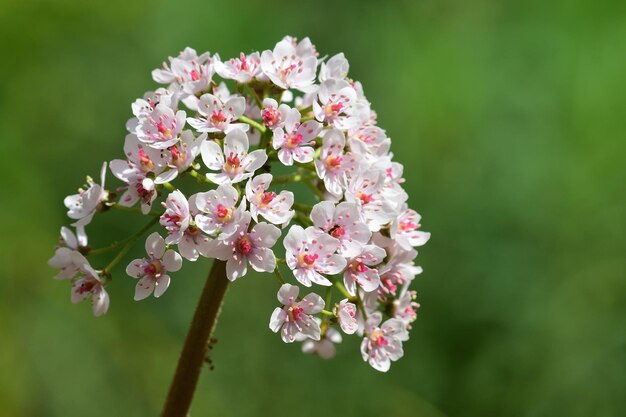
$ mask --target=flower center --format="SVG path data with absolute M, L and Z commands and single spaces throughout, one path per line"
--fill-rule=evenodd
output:
M 372 194 L 368 194 L 361 192 L 359 192 L 358 197 L 361 201 L 363 205 L 365 205 L 373 201 L 373 199 Z
M 143 149 L 138 150 L 138 155 L 140 166 L 142 172 L 149 172 L 154 170 L 154 164 L 150 157 L 149 157 Z
M 167 139 L 171 139 L 172 137 L 172 129 L 165 125 L 162 119 L 160 119 L 155 125 L 158 131 L 163 137 Z
M 238 154 L 235 154 L 231 152 L 227 158 L 226 159 L 225 169 L 226 171 L 231 173 L 235 173 L 240 170 L 241 165 L 241 161 Z
M 303 140 L 302 141 L 303 135 L 301 134 L 291 134 L 287 139 L 286 143 L 289 148 L 293 148 L 297 147 L 301 145 Z
M 326 162 L 326 166 L 330 168 L 330 169 L 334 169 L 339 168 L 343 159 L 341 156 L 337 156 L 331 155 L 327 157 Z
M 381 330 L 377 330 L 373 332 L 369 335 L 371 342 L 377 347 L 383 347 L 388 345 L 388 342 L 384 335 L 384 334 Z
M 409 220 L 404 221 L 400 222 L 399 226 L 400 230 L 405 231 L 412 231 L 418 229 L 421 225 L 414 223 Z
M 330 230 L 329 234 L 337 239 L 341 239 L 345 234 L 345 229 L 340 226 L 336 225 Z
M 196 71 L 196 69 L 194 69 L 190 71 L 190 76 L 192 81 L 197 81 L 201 78 L 201 74 Z
M 264 192 L 261 198 L 260 205 L 265 206 L 266 206 L 272 202 L 277 195 L 273 192 Z
M 303 308 L 299 307 L 299 304 L 295 303 L 289 307 L 288 312 L 288 316 L 291 321 L 297 321 L 301 320 L 301 316 L 303 312 Z
M 359 261 L 351 263 L 350 268 L 353 273 L 363 273 L 367 271 L 367 267 L 361 262 L 357 262 Z
M 163 267 L 161 263 L 158 259 L 154 259 L 148 263 L 144 269 L 144 272 L 148 275 L 155 277 L 159 276 L 163 271 Z
M 226 120 L 226 116 L 221 109 L 219 110 L 215 110 L 211 115 L 211 122 L 216 128 L 220 128 L 224 125 Z
M 237 248 L 238 252 L 244 255 L 248 255 L 253 249 L 253 246 L 252 242 L 249 237 L 245 236 L 238 240 L 237 244 Z
M 97 282 L 96 280 L 90 277 L 85 277 L 85 278 L 81 283 L 77 290 L 78 293 L 81 294 L 92 292 L 93 288 L 96 286 Z
M 313 266 L 318 258 L 318 254 L 310 254 L 305 252 L 299 255 L 299 263 L 301 267 L 309 268 Z
M 215 209 L 215 214 L 218 220 L 223 223 L 229 222 L 232 218 L 232 209 L 226 207 L 221 204 L 218 204 L 216 210 Z
M 186 161 L 186 157 L 184 153 L 179 150 L 177 146 L 173 146 L 169 148 L 169 149 L 171 153 L 172 159 L 173 164 L 179 168 L 183 167 Z

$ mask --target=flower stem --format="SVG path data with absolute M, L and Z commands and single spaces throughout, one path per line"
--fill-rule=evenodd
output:
M 187 417 L 201 370 L 207 354 L 209 340 L 214 329 L 229 282 L 226 276 L 225 261 L 215 260 L 204 287 L 188 332 L 184 344 L 161 417 Z
M 260 131 L 258 132 L 265 133 L 266 131 L 266 127 L 256 121 L 249 118 L 245 116 L 240 116 L 238 120 L 251 126 L 258 130 Z
M 110 263 L 105 267 L 103 271 L 105 275 L 110 274 L 112 270 L 123 258 L 134 245 L 140 237 L 150 229 L 153 225 L 159 221 L 159 217 L 154 217 L 149 223 L 140 230 L 126 240 L 127 243 L 125 245 Z

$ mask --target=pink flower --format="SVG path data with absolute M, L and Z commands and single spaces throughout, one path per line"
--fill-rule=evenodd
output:
M 177 143 L 179 139 L 178 135 L 185 126 L 186 113 L 182 109 L 174 113 L 173 109 L 164 104 L 158 104 L 153 111 L 141 118 L 135 132 L 139 140 L 156 149 L 165 149 Z
M 80 188 L 78 194 L 67 196 L 64 200 L 64 204 L 68 209 L 67 215 L 71 219 L 78 220 L 71 225 L 76 226 L 80 234 L 84 233 L 83 228 L 90 223 L 99 206 L 108 199 L 108 193 L 105 188 L 106 162 L 102 166 L 100 180 L 100 184 L 96 184 L 91 177 L 87 177 L 87 182 L 88 188 L 84 189 Z
M 386 253 L 384 249 L 374 245 L 367 245 L 362 248 L 361 254 L 349 260 L 344 275 L 344 284 L 349 293 L 353 296 L 356 295 L 356 289 L 357 285 L 365 292 L 369 293 L 376 290 L 380 285 L 380 278 L 378 270 L 370 267 L 380 264 L 384 260 Z
M 208 257 L 208 252 L 211 247 L 211 239 L 206 235 L 202 231 L 194 222 L 191 222 L 185 230 L 181 240 L 178 243 L 178 250 L 183 257 L 191 261 L 196 261 L 200 255 Z M 201 213 L 200 212 L 196 204 L 196 199 L 198 195 L 197 194 L 190 197 L 188 202 L 190 215 L 194 217 Z
M 305 229 L 297 225 L 293 225 L 290 229 L 283 242 L 286 252 L 286 261 L 289 268 L 293 270 L 294 275 L 299 282 L 310 288 L 312 282 L 320 285 L 329 286 L 333 284 L 321 274 L 328 274 L 332 275 L 340 273 L 346 267 L 346 260 L 342 256 L 334 254 L 339 246 L 339 240 L 334 238 L 314 227 L 309 227 Z
M 300 121 L 301 116 L 297 109 L 291 109 L 287 112 L 284 128 L 279 127 L 275 129 L 272 142 L 274 149 L 278 150 L 278 156 L 281 162 L 288 166 L 292 166 L 294 160 L 301 163 L 311 162 L 313 160 L 314 152 L 312 139 L 318 136 L 322 128 L 321 124 L 315 121 L 308 121 L 301 124 Z
M 238 58 L 232 58 L 226 62 L 216 61 L 215 66 L 216 71 L 223 79 L 232 79 L 240 83 L 247 83 L 253 80 L 256 75 L 260 72 L 261 60 L 258 51 L 246 56 L 243 51 Z
M 342 330 L 347 334 L 354 334 L 358 330 L 357 315 L 357 309 L 355 304 L 351 303 L 346 299 L 343 299 L 339 304 L 337 308 L 337 313 L 338 321 Z
M 207 192 L 199 193 L 195 195 L 195 203 L 199 212 L 195 217 L 195 224 L 204 232 L 210 235 L 215 235 L 219 233 L 219 238 L 224 239 L 234 234 L 242 217 L 245 210 L 245 200 L 237 208 L 237 202 L 239 198 L 239 194 L 235 188 L 229 184 L 222 184 L 215 190 L 211 190 Z
M 398 319 L 390 319 L 381 325 L 382 317 L 379 311 L 369 316 L 365 326 L 365 336 L 361 344 L 361 351 L 363 360 L 368 362 L 373 368 L 384 373 L 389 370 L 391 361 L 396 361 L 403 356 L 402 342 L 408 340 L 408 334 L 402 321 Z
M 402 248 L 409 250 L 413 247 L 424 245 L 430 238 L 430 233 L 421 231 L 419 230 L 421 226 L 420 222 L 421 216 L 413 210 L 409 209 L 405 209 L 391 224 L 390 232 L 391 238 L 395 240 Z
M 194 95 L 207 89 L 214 73 L 214 61 L 207 51 L 199 56 L 194 49 L 188 47 L 175 58 L 170 58 L 170 65 L 163 63 L 163 69 L 155 69 L 152 73 L 153 78 L 156 82 L 170 85 L 170 89 L 182 91 L 186 95 Z
M 68 227 L 61 227 L 61 239 L 60 246 L 56 248 L 55 255 L 47 262 L 50 266 L 60 270 L 55 279 L 69 279 L 75 276 L 80 270 L 81 266 L 87 262 L 86 258 L 80 253 L 80 247 L 87 247 L 87 235 L 77 237 Z
M 319 178 L 323 179 L 325 187 L 330 193 L 339 198 L 342 196 L 347 184 L 347 180 L 348 176 L 353 176 L 357 169 L 358 161 L 356 156 L 349 152 L 344 154 L 345 140 L 343 132 L 338 129 L 333 128 L 325 132 L 323 136 L 322 146 L 319 159 L 314 160 L 315 167 Z
M 320 296 L 314 293 L 310 293 L 299 301 L 297 299 L 299 291 L 299 287 L 289 284 L 283 284 L 279 290 L 277 296 L 279 302 L 283 304 L 283 308 L 277 307 L 272 314 L 269 325 L 270 329 L 276 333 L 280 331 L 281 337 L 285 343 L 293 343 L 300 335 L 315 340 L 320 340 L 320 329 L 319 324 L 315 321 L 311 315 L 318 313 L 324 309 L 324 301 Z
M 258 221 L 259 214 L 271 223 L 279 225 L 286 224 L 291 220 L 295 213 L 291 208 L 294 201 L 294 196 L 292 192 L 283 190 L 278 194 L 267 190 L 271 184 L 272 178 L 272 174 L 260 174 L 248 181 L 246 185 L 246 195 L 247 199 L 250 203 L 250 210 L 253 220 Z
M 267 160 L 267 155 L 264 149 L 259 149 L 248 154 L 249 144 L 247 135 L 241 130 L 235 129 L 226 135 L 224 142 L 224 152 L 215 141 L 208 140 L 204 141 L 201 146 L 201 153 L 202 159 L 206 166 L 211 170 L 222 171 L 219 173 L 210 173 L 206 174 L 207 178 L 217 184 L 236 183 L 252 177 L 255 171 L 261 167 Z
M 168 244 L 179 243 L 190 223 L 190 214 L 188 201 L 183 194 L 178 189 L 169 194 L 165 202 L 162 204 L 166 211 L 160 216 L 160 224 L 167 229 L 168 235 L 165 239 L 165 243 Z
M 273 130 L 279 127 L 283 127 L 288 113 L 291 108 L 285 104 L 278 105 L 277 101 L 271 98 L 265 98 L 262 103 L 263 107 L 261 114 L 262 119 L 265 126 L 272 130 Z
M 411 323 L 416 320 L 417 312 L 420 306 L 417 302 L 413 301 L 416 299 L 416 291 L 404 291 L 393 303 L 393 317 L 399 319 L 403 321 L 408 331 L 411 327 Z
M 356 92 L 348 82 L 344 80 L 334 79 L 328 79 L 321 84 L 318 93 L 318 101 L 313 102 L 313 111 L 317 120 L 340 129 L 345 130 L 353 128 L 361 124 L 361 119 L 359 113 L 359 108 L 356 106 L 357 98 Z
M 77 303 L 88 298 L 91 299 L 93 314 L 96 316 L 101 316 L 107 312 L 109 305 L 109 296 L 99 275 L 89 264 L 86 260 L 79 268 L 78 275 L 72 281 L 72 288 L 71 299 L 72 303 Z
M 280 236 L 280 230 L 275 226 L 262 222 L 258 223 L 248 232 L 251 219 L 249 212 L 245 212 L 236 227 L 236 232 L 232 235 L 224 240 L 214 241 L 213 248 L 209 250 L 210 255 L 222 260 L 227 261 L 226 268 L 227 278 L 232 281 L 243 276 L 247 273 L 247 264 L 249 263 L 255 271 L 262 272 L 272 272 L 276 267 L 276 257 L 271 249 Z
M 244 114 L 246 106 L 245 98 L 237 95 L 232 95 L 224 102 L 217 96 L 210 94 L 205 94 L 200 97 L 198 104 L 198 111 L 200 115 L 205 117 L 187 118 L 187 122 L 199 132 L 223 132 L 228 133 L 236 129 L 247 131 L 249 126 L 245 124 L 232 123 Z
M 144 299 L 153 293 L 156 298 L 160 297 L 167 289 L 170 283 L 170 277 L 167 272 L 176 272 L 182 267 L 182 258 L 178 253 L 171 249 L 166 249 L 165 241 L 156 231 L 147 238 L 145 246 L 148 258 L 136 259 L 129 264 L 126 269 L 126 273 L 130 276 L 139 280 L 136 286 L 134 299 L 138 301 Z
M 316 52 L 309 39 L 305 37 L 300 43 L 296 43 L 295 38 L 287 37 L 277 43 L 273 51 L 267 50 L 262 52 L 261 59 L 261 68 L 265 75 L 275 84 L 284 89 L 294 88 L 306 92 L 312 85 L 315 79 L 317 64 Z
M 385 194 L 384 184 L 385 178 L 385 173 L 381 171 L 371 170 L 359 173 L 350 179 L 344 195 L 347 202 L 357 203 L 361 216 L 372 232 L 376 232 L 382 227 L 390 222 L 395 216 L 402 202 L 402 198 L 397 198 Z
M 346 78 L 348 74 L 349 70 L 349 64 L 343 53 L 339 53 L 330 58 L 328 61 L 321 63 L 319 78 L 320 82 L 324 82 L 328 79 L 337 79 L 342 80 Z
M 343 202 L 336 205 L 332 202 L 328 201 L 323 201 L 316 204 L 311 211 L 310 217 L 314 225 L 338 240 L 339 244 L 338 253 L 345 257 L 350 257 L 358 255 L 361 251 L 362 247 L 368 243 L 372 234 L 368 227 L 361 219 L 357 205 L 353 203 Z

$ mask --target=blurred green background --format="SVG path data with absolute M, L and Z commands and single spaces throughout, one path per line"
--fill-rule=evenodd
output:
M 102 161 L 120 157 L 131 102 L 154 86 L 149 72 L 187 45 L 229 57 L 243 51 L 270 49 L 283 35 L 310 36 L 322 54 L 347 53 L 351 76 L 362 81 L 368 97 L 392 140 L 397 160 L 404 164 L 411 205 L 423 215 L 423 226 L 434 235 L 417 259 L 426 272 L 414 282 L 422 306 L 403 357 L 386 375 L 374 371 L 360 360 L 357 338 L 347 338 L 332 362 L 301 354 L 297 345 L 286 345 L 267 329 L 277 287 L 272 275 L 250 274 L 231 287 L 218 327 L 213 372 L 204 371 L 192 411 L 193 416 L 480 416 L 626 416 L 626 200 L 624 190 L 626 182 L 626 3 L 619 1 L 417 1 L 219 2 L 211 0 L 145 1 L 1 0 L 0 5 L 0 129 L 2 186 L 0 266 L 0 416 L 158 416 L 209 261 L 187 263 L 163 298 L 132 302 L 134 282 L 119 270 L 110 289 L 111 309 L 105 317 L 94 319 L 88 304 L 71 305 L 67 283 L 52 280 L 54 271 L 46 265 L 61 225 L 68 224 L 61 199 L 81 185 L 86 174 L 97 177 Z M 136 216 L 113 213 L 96 218 L 88 230 L 96 247 L 138 228 Z

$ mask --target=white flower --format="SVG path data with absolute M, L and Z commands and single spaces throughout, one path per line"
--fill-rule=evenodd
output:
M 182 109 L 176 112 L 165 104 L 158 104 L 153 111 L 141 118 L 135 132 L 139 140 L 156 149 L 166 149 L 179 141 L 178 135 L 185 126 L 186 113 Z
M 226 135 L 224 142 L 224 152 L 215 141 L 208 140 L 204 141 L 201 146 L 201 154 L 203 162 L 209 169 L 222 172 L 218 173 L 210 173 L 206 174 L 207 178 L 217 184 L 236 183 L 244 180 L 253 176 L 254 172 L 262 166 L 267 160 L 267 155 L 264 149 L 259 149 L 248 153 L 249 143 L 247 135 L 241 130 L 235 129 Z
M 175 58 L 170 58 L 170 64 L 163 62 L 163 69 L 157 69 L 153 70 L 152 74 L 154 81 L 164 84 L 169 84 L 171 89 L 176 84 L 180 90 L 187 95 L 194 95 L 208 89 L 212 77 L 214 73 L 214 61 L 207 51 L 199 56 L 194 49 L 188 47 Z
M 279 225 L 287 224 L 291 220 L 295 213 L 291 208 L 294 201 L 294 196 L 292 192 L 284 190 L 277 194 L 273 192 L 267 191 L 272 181 L 272 175 L 267 173 L 258 175 L 246 183 L 246 197 L 250 204 L 250 211 L 253 219 L 258 222 L 258 214 L 266 219 L 271 223 Z
M 289 111 L 290 107 L 285 104 L 278 105 L 277 101 L 271 98 L 265 98 L 262 103 L 263 108 L 261 114 L 262 119 L 265 126 L 272 130 L 273 130 L 279 127 L 283 127 Z
M 407 329 L 411 329 L 411 323 L 416 320 L 417 312 L 420 306 L 417 302 L 413 301 L 416 299 L 416 291 L 404 291 L 393 303 L 393 317 L 399 319 L 403 321 Z
M 380 285 L 380 278 L 378 270 L 370 267 L 380 264 L 387 254 L 384 249 L 374 245 L 367 245 L 362 248 L 361 254 L 349 260 L 344 275 L 344 284 L 347 290 L 352 296 L 356 295 L 356 289 L 357 285 L 364 291 L 368 293 L 376 290 Z
M 225 62 L 217 61 L 215 64 L 215 70 L 223 79 L 232 79 L 240 83 L 249 83 L 260 71 L 261 59 L 258 52 L 254 52 L 247 56 L 242 52 L 238 58 L 232 58 Z
M 357 315 L 357 309 L 355 304 L 348 302 L 348 299 L 343 299 L 337 307 L 337 315 L 339 324 L 342 330 L 347 334 L 354 334 L 358 330 Z
M 249 212 L 245 212 L 241 219 L 238 221 L 236 232 L 225 240 L 215 241 L 213 248 L 208 252 L 213 256 L 221 260 L 227 261 L 226 268 L 227 278 L 232 281 L 243 276 L 247 273 L 247 264 L 249 263 L 255 271 L 262 272 L 272 272 L 276 267 L 276 257 L 271 249 L 280 236 L 280 230 L 275 226 L 262 222 L 258 223 L 248 232 L 251 219 Z
M 273 131 L 273 140 L 272 142 L 274 149 L 278 150 L 278 156 L 281 162 L 288 166 L 292 165 L 294 160 L 301 163 L 311 162 L 314 156 L 314 152 L 312 139 L 318 136 L 322 128 L 321 124 L 315 121 L 300 122 L 301 115 L 297 109 L 290 109 L 287 113 L 284 125 L 284 129 L 280 126 Z
M 99 275 L 89 264 L 86 260 L 79 268 L 78 275 L 72 281 L 72 288 L 71 299 L 72 303 L 77 303 L 87 298 L 91 298 L 93 314 L 96 316 L 101 316 L 107 312 L 109 305 L 109 296 Z
M 302 346 L 302 353 L 316 354 L 323 359 L 331 359 L 335 356 L 336 352 L 335 344 L 338 344 L 342 342 L 342 336 L 337 330 L 331 327 L 328 327 L 324 335 L 322 335 L 319 341 L 310 339 L 305 337 Z M 313 318 L 319 325 L 321 321 L 318 317 Z M 298 340 L 302 338 L 298 336 Z
M 356 203 L 360 210 L 362 217 L 372 232 L 375 232 L 388 223 L 394 218 L 401 203 L 400 199 L 390 198 L 384 194 L 384 188 L 385 174 L 383 171 L 370 170 L 361 172 L 349 180 L 347 188 L 344 194 L 346 201 Z
M 338 253 L 345 257 L 350 257 L 357 256 L 361 251 L 362 247 L 368 243 L 372 234 L 368 227 L 361 219 L 358 207 L 355 203 L 342 202 L 337 205 L 330 201 L 323 201 L 316 204 L 311 211 L 310 217 L 314 225 L 339 240 L 339 244 Z
M 317 59 L 315 55 L 315 50 L 308 38 L 304 38 L 301 42 L 297 44 L 294 38 L 287 37 L 277 43 L 273 51 L 267 50 L 262 52 L 261 59 L 261 66 L 264 73 L 274 84 L 284 89 L 288 89 L 293 88 L 305 92 L 311 87 L 315 79 L 317 64 Z
M 106 201 L 108 197 L 108 193 L 105 189 L 106 162 L 104 162 L 101 171 L 100 184 L 96 184 L 91 177 L 87 177 L 87 182 L 88 188 L 85 190 L 80 188 L 78 194 L 68 196 L 64 199 L 64 203 L 68 210 L 67 214 L 70 219 L 78 220 L 72 224 L 80 230 L 90 223 L 100 204 Z
M 170 283 L 170 277 L 167 272 L 176 272 L 182 267 L 182 258 L 178 253 L 171 249 L 166 249 L 165 241 L 156 231 L 147 238 L 145 247 L 148 257 L 134 260 L 126 267 L 126 273 L 130 276 L 139 280 L 136 286 L 134 299 L 138 301 L 144 299 L 153 293 L 156 298 L 160 297 L 166 290 Z
M 219 231 L 219 238 L 224 239 L 232 235 L 236 230 L 239 222 L 245 210 L 245 200 L 237 208 L 237 203 L 239 195 L 236 189 L 231 184 L 222 184 L 215 190 L 211 190 L 207 192 L 199 193 L 195 195 L 195 203 L 199 213 L 195 217 L 196 226 L 209 235 L 216 235 Z
M 56 249 L 55 254 L 48 262 L 50 266 L 60 270 L 55 279 L 68 279 L 74 277 L 79 271 L 82 265 L 88 262 L 80 252 L 80 247 L 87 247 L 87 239 L 86 235 L 77 237 L 68 227 L 61 227 L 61 245 Z
M 421 216 L 413 210 L 409 209 L 405 209 L 391 224 L 390 233 L 391 238 L 395 240 L 401 247 L 407 250 L 411 250 L 411 247 L 424 245 L 430 239 L 430 233 L 421 231 L 419 230 L 421 226 L 420 222 Z
M 200 97 L 198 104 L 198 111 L 200 115 L 205 117 L 187 118 L 187 122 L 199 132 L 223 132 L 228 133 L 236 129 L 248 131 L 248 124 L 233 123 L 244 114 L 246 106 L 246 102 L 244 97 L 235 95 L 230 96 L 225 102 L 217 96 L 210 94 L 205 94 Z
M 181 255 L 185 258 L 191 261 L 196 261 L 200 255 L 208 257 L 208 252 L 211 247 L 211 239 L 201 231 L 201 229 L 193 222 L 186 227 L 183 237 L 178 243 L 178 248 Z M 190 215 L 194 217 L 200 214 L 196 204 L 197 194 L 190 197 L 188 202 Z
M 344 154 L 345 140 L 343 132 L 338 129 L 333 128 L 325 132 L 323 136 L 322 145 L 319 158 L 314 161 L 315 167 L 319 178 L 323 179 L 325 188 L 332 194 L 339 198 L 342 196 L 347 184 L 347 178 L 355 173 L 357 169 L 358 161 L 356 156 L 349 152 Z
M 355 105 L 357 99 L 356 92 L 346 80 L 328 79 L 321 84 L 318 93 L 319 104 L 317 101 L 313 102 L 313 111 L 317 120 L 328 124 L 343 130 L 346 130 L 358 126 L 361 122 L 357 108 Z
M 168 167 L 171 168 L 171 175 L 168 175 L 168 182 L 171 181 L 177 177 L 178 173 L 186 171 L 194 163 L 195 159 L 200 153 L 200 145 L 207 137 L 206 132 L 197 137 L 194 136 L 191 130 L 184 130 L 180 136 L 180 141 L 176 144 L 168 148 L 164 153 L 168 154 L 167 161 Z
M 363 360 L 368 362 L 373 368 L 384 373 L 389 370 L 391 361 L 396 361 L 403 356 L 402 342 L 408 340 L 408 334 L 402 321 L 398 319 L 390 319 L 381 325 L 382 316 L 378 311 L 369 317 L 365 325 L 365 336 L 361 344 L 361 351 Z
M 160 224 L 167 229 L 168 235 L 165 239 L 165 243 L 168 244 L 179 243 L 183 237 L 185 232 L 189 225 L 191 217 L 190 216 L 189 205 L 187 200 L 180 190 L 176 190 L 169 194 L 165 202 L 162 204 L 166 211 L 160 216 Z
M 283 242 L 286 252 L 286 261 L 289 268 L 293 270 L 294 275 L 299 282 L 310 288 L 312 282 L 320 285 L 329 286 L 333 284 L 321 274 L 338 274 L 346 267 L 346 259 L 335 253 L 339 246 L 339 240 L 334 238 L 311 226 L 306 229 L 294 224 L 290 229 Z
M 159 88 L 154 91 L 149 91 L 144 94 L 143 98 L 136 99 L 131 105 L 131 107 L 134 117 L 127 121 L 126 126 L 128 132 L 135 133 L 138 126 L 143 118 L 149 117 L 156 107 L 157 105 L 162 104 L 173 109 L 177 108 L 179 99 L 178 95 L 164 88 Z
M 320 68 L 319 79 L 322 83 L 328 79 L 337 79 L 342 80 L 346 78 L 349 70 L 349 63 L 345 57 L 343 53 L 339 53 L 330 58 L 327 62 L 322 62 Z
M 269 325 L 270 329 L 276 333 L 280 330 L 281 337 L 285 343 L 293 343 L 299 335 L 315 340 L 320 340 L 320 328 L 318 323 L 314 320 L 311 314 L 316 314 L 323 310 L 324 306 L 324 301 L 320 296 L 314 293 L 310 293 L 299 301 L 297 299 L 299 291 L 299 287 L 289 284 L 283 284 L 279 290 L 277 295 L 278 301 L 285 307 L 281 308 L 277 307 L 272 314 Z

